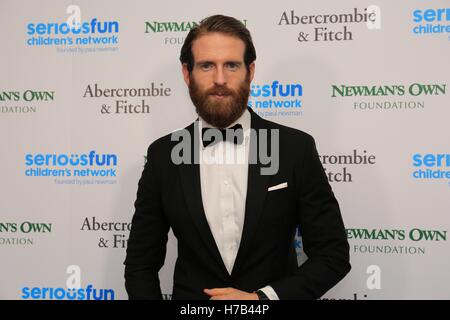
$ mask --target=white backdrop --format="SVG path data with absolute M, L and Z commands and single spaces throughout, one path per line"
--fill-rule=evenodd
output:
M 0 0 L 0 177 L 0 280 L 0 299 L 126 299 L 123 276 L 126 245 L 136 192 L 148 145 L 157 138 L 192 122 L 196 116 L 183 80 L 178 58 L 181 45 L 190 27 L 208 15 L 219 13 L 233 16 L 245 22 L 252 34 L 257 51 L 256 70 L 250 102 L 254 110 L 267 119 L 306 131 L 315 137 L 321 159 L 340 204 L 350 243 L 352 269 L 345 279 L 323 297 L 327 299 L 450 299 L 450 246 L 447 233 L 450 227 L 450 157 L 448 123 L 450 116 L 448 86 L 450 71 L 450 1 L 306 1 L 282 0 L 274 2 L 212 1 L 32 1 Z M 170 299 L 173 266 L 176 255 L 176 242 L 171 236 L 165 265 L 160 274 L 164 298 Z M 303 89 L 286 96 L 265 89 L 273 86 L 286 90 L 289 86 Z M 81 18 L 82 28 L 72 32 L 65 24 Z M 297 241 L 299 262 L 306 259 Z

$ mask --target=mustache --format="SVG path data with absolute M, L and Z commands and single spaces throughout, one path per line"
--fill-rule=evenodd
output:
M 212 88 L 207 90 L 205 93 L 205 95 L 232 95 L 232 96 L 236 95 L 235 91 L 231 89 L 224 86 L 216 86 Z

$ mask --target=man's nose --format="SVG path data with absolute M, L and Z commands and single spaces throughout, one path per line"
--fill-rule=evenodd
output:
M 214 74 L 214 83 L 217 85 L 221 85 L 221 86 L 226 84 L 226 75 L 224 71 L 223 67 L 217 67 Z

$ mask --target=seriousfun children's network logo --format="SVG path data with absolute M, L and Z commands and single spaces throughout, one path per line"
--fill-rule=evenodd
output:
M 439 154 L 427 153 L 425 154 L 417 153 L 412 156 L 413 165 L 415 169 L 412 174 L 413 179 L 418 180 L 441 180 L 446 179 L 449 187 L 450 187 L 450 154 L 445 154 L 443 153 Z
M 421 9 L 414 10 L 412 14 L 415 25 L 412 29 L 412 33 L 417 36 L 421 36 L 423 35 L 427 36 L 442 35 L 448 35 L 448 40 L 450 40 L 450 8 L 441 8 L 437 9 L 429 9 L 419 10 Z
M 57 154 L 26 154 L 24 158 L 26 168 L 24 172 L 26 177 L 50 177 L 65 178 L 70 177 L 75 179 L 65 180 L 61 180 L 55 179 L 55 183 L 60 184 L 116 184 L 118 157 L 116 154 L 100 154 L 93 150 L 86 154 L 67 154 L 63 153 Z M 81 178 L 85 180 L 77 180 Z
M 26 44 L 31 47 L 46 47 L 55 46 L 58 52 L 82 53 L 100 51 L 114 51 L 118 50 L 119 36 L 119 21 L 102 21 L 98 18 L 94 18 L 84 21 L 81 20 L 81 8 L 75 5 L 72 5 L 67 8 L 67 13 L 72 13 L 65 22 L 34 22 L 28 23 L 26 27 L 27 37 Z
M 274 80 L 271 84 L 252 84 L 248 104 L 252 109 L 260 115 L 268 117 L 273 116 L 301 116 L 303 113 L 303 107 L 301 98 L 303 95 L 303 88 L 301 84 L 281 84 L 278 80 Z
M 29 300 L 115 300 L 115 293 L 113 289 L 96 289 L 91 283 L 85 287 L 81 287 L 81 270 L 79 266 L 75 265 L 67 266 L 66 274 L 70 274 L 66 282 L 66 288 L 60 287 L 23 287 L 21 290 L 22 294 L 20 299 Z

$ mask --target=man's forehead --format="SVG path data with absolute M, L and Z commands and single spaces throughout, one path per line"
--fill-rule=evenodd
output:
M 206 60 L 224 59 L 226 60 L 243 61 L 245 48 L 245 43 L 238 37 L 226 34 L 214 32 L 215 33 L 206 33 L 195 40 L 192 45 L 192 51 L 195 61 Z

